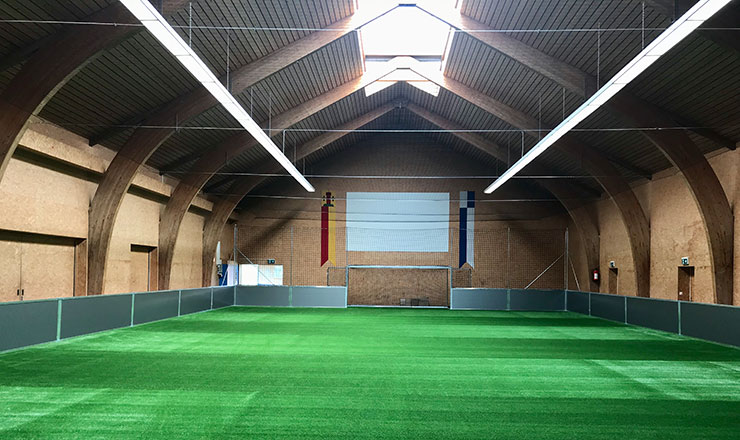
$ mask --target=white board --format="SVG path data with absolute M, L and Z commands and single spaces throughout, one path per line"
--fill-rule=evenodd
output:
M 450 199 L 449 193 L 355 192 L 347 192 L 347 250 L 362 252 L 448 252 L 449 244 L 449 221 Z

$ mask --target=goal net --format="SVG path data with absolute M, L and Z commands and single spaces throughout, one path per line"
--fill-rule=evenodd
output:
M 346 274 L 348 305 L 397 306 L 438 306 L 445 307 L 449 306 L 450 280 L 451 268 L 444 266 L 348 266 Z

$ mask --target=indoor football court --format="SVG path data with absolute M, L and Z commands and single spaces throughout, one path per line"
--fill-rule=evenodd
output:
M 0 0 L 0 439 L 577 439 L 740 440 L 740 161 L 740 0 Z
M 0 356 L 0 392 L 4 412 L 0 426 L 3 438 L 406 438 L 532 438 L 565 439 L 661 438 L 684 439 L 731 439 L 740 431 L 740 352 L 734 348 L 567 312 L 464 311 L 362 308 L 336 309 L 230 307 L 11 352 Z

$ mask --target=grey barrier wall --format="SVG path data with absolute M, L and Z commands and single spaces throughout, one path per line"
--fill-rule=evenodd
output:
M 679 333 L 679 316 L 678 312 L 679 304 L 677 301 L 654 299 L 638 297 L 626 297 L 627 304 L 626 319 L 626 323 L 674 333 Z
M 589 315 L 590 313 L 590 295 L 585 292 L 580 292 L 568 291 L 567 293 L 566 306 L 567 310 L 578 313 Z
M 509 304 L 508 289 L 478 288 L 452 288 L 450 292 L 450 309 L 465 310 L 508 310 Z
M 690 336 L 736 346 L 740 347 L 740 307 L 692 303 L 680 303 L 680 314 L 681 330 L 682 334 Z
M 687 302 L 652 298 L 633 297 L 596 293 L 567 291 L 567 310 L 620 322 L 707 340 L 740 347 L 740 307 L 732 306 Z
M 316 307 L 346 307 L 346 287 L 228 286 L 212 288 L 54 299 L 20 302 L 0 303 L 0 351 L 8 350 L 116 328 L 131 326 L 195 312 L 236 305 Z M 740 307 L 622 296 L 587 292 L 539 290 L 452 288 L 450 302 L 452 309 L 495 310 L 566 310 L 616 321 L 685 335 L 740 347 Z
M 565 291 L 559 290 L 510 289 L 510 310 L 527 311 L 565 311 Z
M 460 310 L 506 310 L 529 311 L 565 311 L 565 295 L 563 290 L 507 289 L 465 288 L 452 288 L 450 295 L 450 308 Z
M 190 314 L 205 311 L 211 309 L 211 288 L 204 288 L 200 289 L 184 290 L 180 292 L 180 315 Z
M 62 298 L 32 301 L 0 303 L 0 351 L 4 351 L 67 338 L 170 318 L 186 314 L 234 305 L 235 290 L 233 286 L 166 291 Z
M 57 340 L 59 301 L 52 300 L 50 301 L 32 301 L 3 304 L 0 308 L 0 351 L 8 350 L 41 343 Z
M 626 296 L 591 293 L 590 298 L 590 311 L 591 315 L 618 322 L 625 322 L 626 302 Z
M 235 288 L 232 286 L 225 286 L 221 287 L 213 287 L 213 309 L 216 309 L 235 305 Z
M 296 307 L 328 307 L 343 308 L 347 306 L 347 291 L 346 287 L 309 286 L 294 286 L 292 289 L 291 306 Z
M 70 298 L 62 301 L 60 328 L 60 338 L 65 338 L 123 327 L 131 325 L 133 294 L 125 294 L 121 295 L 102 295 Z
M 179 291 L 163 291 L 147 294 L 140 294 L 134 295 L 134 317 L 133 324 L 135 325 L 174 317 L 178 316 L 179 298 Z
M 290 287 L 286 286 L 236 286 L 235 306 L 265 306 L 290 307 Z

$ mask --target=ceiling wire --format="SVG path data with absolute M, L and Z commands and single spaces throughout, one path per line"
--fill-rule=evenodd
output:
M 474 180 L 478 179 L 489 180 L 498 178 L 500 176 L 492 175 L 470 175 L 466 176 L 456 175 L 452 176 L 418 175 L 344 175 L 322 174 L 304 174 L 306 178 L 370 179 L 411 180 Z M 232 177 L 263 177 L 267 178 L 282 177 L 292 177 L 288 174 L 278 173 L 227 172 L 218 172 L 214 173 L 208 172 L 170 171 L 167 174 L 178 175 L 206 175 Z M 516 175 L 511 179 L 584 179 L 613 177 L 614 176 L 584 175 Z M 645 176 L 639 175 L 628 175 L 622 174 L 623 177 L 634 177 L 639 178 Z
M 625 32 L 664 31 L 668 27 L 616 27 L 614 28 L 569 28 L 553 29 L 547 28 L 525 29 L 452 29 L 451 31 L 457 33 L 575 33 L 580 32 Z M 247 26 L 201 25 L 183 25 L 171 24 L 171 27 L 178 29 L 229 30 L 277 32 L 297 32 L 301 31 L 312 32 L 329 32 L 346 31 L 356 32 L 360 30 L 353 28 L 325 28 L 303 27 L 269 27 Z M 38 24 L 61 25 L 72 25 L 126 27 L 145 27 L 139 23 L 84 21 L 55 20 L 21 19 L 0 19 L 0 23 L 11 24 Z M 739 31 L 740 27 L 701 27 L 698 31 Z
M 286 128 L 277 127 L 265 130 L 275 137 L 284 131 L 291 132 L 351 133 L 483 133 L 518 133 L 537 132 L 541 129 L 457 129 L 453 130 L 445 129 L 344 129 L 310 128 Z M 246 131 L 241 127 L 198 126 L 158 125 L 114 124 L 72 123 L 58 123 L 46 121 L 37 121 L 38 124 L 56 125 L 62 127 L 114 128 L 127 129 L 150 129 L 154 130 L 161 129 L 183 130 Z M 577 128 L 570 130 L 576 132 L 611 132 L 644 131 L 681 130 L 714 129 L 725 129 L 732 130 L 737 129 L 740 125 L 732 125 L 728 126 L 681 126 L 645 127 Z

